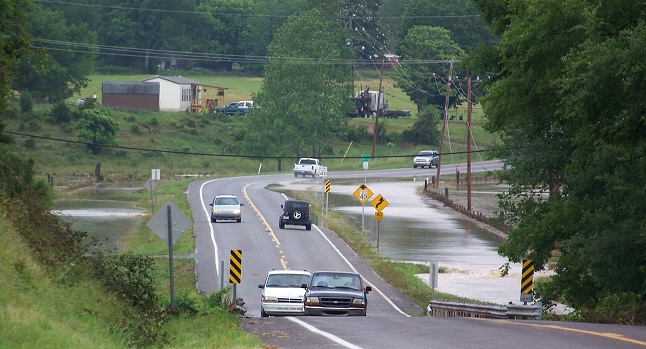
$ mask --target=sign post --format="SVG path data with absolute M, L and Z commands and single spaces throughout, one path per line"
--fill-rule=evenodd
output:
M 331 181 L 327 179 L 326 178 L 325 182 L 326 203 L 325 204 L 325 213 L 326 219 L 328 216 L 328 212 L 329 198 L 329 194 L 331 190 Z
M 380 223 L 383 219 L 383 214 L 382 210 L 388 205 L 387 201 L 380 193 L 375 199 L 371 201 L 372 206 L 378 211 L 375 214 L 375 218 L 377 221 L 377 252 L 379 251 L 380 233 Z
M 364 183 L 367 183 L 367 179 L 366 172 L 368 169 L 369 168 L 370 156 L 369 154 L 362 154 L 362 161 L 364 173 Z
M 533 284 L 534 264 L 533 260 L 522 260 L 522 269 L 521 288 L 520 301 L 525 303 L 533 301 Z
M 185 231 L 193 225 L 193 222 L 185 215 L 171 202 L 167 202 L 165 205 L 167 210 L 160 210 L 146 225 L 168 244 L 169 252 L 170 291 L 171 301 L 171 308 L 175 308 L 174 295 L 174 279 L 173 256 L 173 244 L 182 236 Z
M 242 250 L 231 250 L 230 257 L 230 268 L 229 282 L 233 284 L 232 295 L 232 302 L 235 303 L 237 295 L 236 294 L 236 285 L 241 282 L 242 260 Z

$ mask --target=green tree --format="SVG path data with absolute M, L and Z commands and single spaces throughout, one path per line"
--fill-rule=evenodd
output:
M 449 71 L 447 62 L 442 66 L 427 64 L 414 64 L 406 65 L 407 61 L 432 60 L 457 60 L 465 53 L 451 38 L 449 30 L 437 27 L 418 26 L 410 29 L 400 44 L 400 61 L 403 63 L 395 68 L 397 73 L 394 77 L 397 86 L 403 90 L 417 106 L 420 112 L 426 105 L 440 105 L 444 109 L 445 99 L 445 90 L 443 81 L 441 76 L 447 76 Z M 458 101 L 456 91 L 452 91 L 451 105 L 455 105 Z
M 628 316 L 633 323 L 646 323 L 646 229 L 646 133 L 645 102 L 642 96 L 646 81 L 646 68 L 643 63 L 646 34 L 645 28 L 646 8 L 642 1 L 614 1 L 602 3 L 584 0 L 550 1 L 539 2 L 507 0 L 502 7 L 485 0 L 475 0 L 486 19 L 502 38 L 496 48 L 480 50 L 469 59 L 472 66 L 496 71 L 483 102 L 487 118 L 486 128 L 501 133 L 503 149 L 498 153 L 510 165 L 505 177 L 512 187 L 501 203 L 505 217 L 515 227 L 498 251 L 515 263 L 529 257 L 539 268 L 557 256 L 556 274 L 550 284 L 539 291 L 546 301 L 561 300 L 574 307 L 626 322 L 606 306 L 609 302 L 620 301 L 636 305 Z M 624 310 L 621 303 L 614 308 Z
M 30 54 L 29 46 L 32 40 L 26 29 L 27 17 L 26 12 L 29 7 L 30 2 L 26 0 L 0 0 L 0 97 L 0 115 L 6 110 L 9 99 L 5 97 L 10 95 L 10 89 L 17 72 L 19 61 Z M 4 134 L 0 133 L 0 143 L 7 143 L 8 139 Z M 4 127 L 0 122 L 0 130 Z
M 289 16 L 297 14 L 300 10 L 300 0 L 269 0 L 265 1 L 254 2 L 252 16 L 247 17 L 244 21 L 244 28 L 240 34 L 237 47 L 239 53 L 246 56 L 252 56 L 259 58 L 243 64 L 246 68 L 259 72 L 264 72 L 264 60 L 261 58 L 268 56 L 268 48 L 276 32 L 287 20 Z
M 272 130 L 282 127 L 280 145 L 276 146 L 277 155 L 301 156 L 307 153 L 313 156 L 320 156 L 327 137 L 339 126 L 340 120 L 349 108 L 350 78 L 345 64 L 337 64 L 348 61 L 350 51 L 345 46 L 347 36 L 342 27 L 332 18 L 326 15 L 325 9 L 316 8 L 322 4 L 312 2 L 311 9 L 299 17 L 291 17 L 277 33 L 269 48 L 270 58 L 262 88 L 257 99 L 264 112 L 258 114 L 257 128 Z M 246 136 L 246 141 L 264 144 L 265 139 Z M 338 8 L 339 2 L 325 2 L 328 10 Z M 254 131 L 262 134 L 263 131 Z
M 113 120 L 109 113 L 109 112 L 92 108 L 82 110 L 81 114 L 81 118 L 78 123 L 77 137 L 81 142 L 85 142 L 87 146 L 95 155 L 98 154 L 104 150 L 106 145 L 116 146 L 118 144 L 116 140 L 116 134 L 119 129 L 119 123 Z
M 495 39 L 490 33 L 486 25 L 481 20 L 477 9 L 471 0 L 455 0 L 451 1 L 431 0 L 408 0 L 405 7 L 405 11 L 401 27 L 400 37 L 405 37 L 411 28 L 418 26 L 423 26 L 440 27 L 448 30 L 451 34 L 451 38 L 466 52 L 470 52 L 471 48 L 481 45 L 490 45 L 494 43 Z
M 84 44 L 96 44 L 96 37 L 87 25 L 67 25 L 62 12 L 48 9 L 34 4 L 28 13 L 28 31 L 36 40 L 35 45 L 40 49 L 42 54 L 34 55 L 21 60 L 19 74 L 14 84 L 14 88 L 20 90 L 28 89 L 36 97 L 49 97 L 54 100 L 61 100 L 80 92 L 82 88 L 87 86 L 87 76 L 92 70 L 96 54 L 93 48 L 86 48 Z
M 436 106 L 427 106 L 418 116 L 417 120 L 413 126 L 409 129 L 404 130 L 402 134 L 402 139 L 417 145 L 421 144 L 426 145 L 439 145 L 440 141 L 440 132 L 438 129 L 438 124 L 439 116 L 443 114 Z

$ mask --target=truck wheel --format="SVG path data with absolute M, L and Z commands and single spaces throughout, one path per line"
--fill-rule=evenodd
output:
M 294 177 L 298 177 L 298 174 L 296 173 L 294 173 Z
M 279 227 L 280 229 L 284 229 L 285 228 L 285 224 L 283 222 L 279 222 Z
M 305 226 L 306 230 L 309 230 L 307 231 L 311 230 L 311 224 L 308 224 Z

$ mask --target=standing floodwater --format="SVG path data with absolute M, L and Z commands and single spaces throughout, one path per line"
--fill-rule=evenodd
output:
M 123 201 L 105 200 L 55 200 L 52 212 L 57 215 L 61 216 L 63 220 L 72 224 L 72 228 L 79 231 L 87 232 L 90 237 L 94 237 L 101 244 L 92 249 L 95 251 L 114 251 L 119 248 L 120 240 L 131 232 L 141 221 L 141 216 L 147 212 L 133 207 L 132 203 Z
M 504 241 L 504 237 L 496 234 L 479 223 L 467 218 L 435 201 L 420 194 L 424 182 L 376 182 L 367 184 L 375 198 L 380 193 L 390 204 L 383 210 L 384 218 L 379 224 L 379 235 L 377 232 L 377 222 L 374 217 L 375 210 L 370 203 L 370 198 L 365 204 L 365 233 L 368 239 L 377 245 L 377 234 L 379 238 L 379 253 L 394 260 L 423 263 L 435 262 L 449 271 L 439 275 L 438 290 L 466 297 L 503 304 L 518 300 L 520 289 L 520 264 L 511 264 L 512 268 L 510 275 L 504 278 L 499 277 L 499 268 L 508 260 L 497 253 L 498 246 Z M 336 211 L 347 213 L 361 227 L 362 205 L 352 194 L 359 185 L 342 185 L 336 184 L 334 193 L 345 193 L 332 195 L 330 199 Z M 490 191 L 484 194 L 495 196 Z

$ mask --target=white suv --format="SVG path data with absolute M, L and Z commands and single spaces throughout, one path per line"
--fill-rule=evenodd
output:
M 437 167 L 439 158 L 439 153 L 434 150 L 421 150 L 418 154 L 413 161 L 413 167 L 415 168 L 419 167 L 423 168 L 425 167 L 432 168 L 433 166 Z
M 304 298 L 305 290 L 301 285 L 310 283 L 311 274 L 304 270 L 271 270 L 268 274 L 264 284 L 257 285 L 262 289 L 261 300 L 261 317 L 281 315 L 304 315 Z

